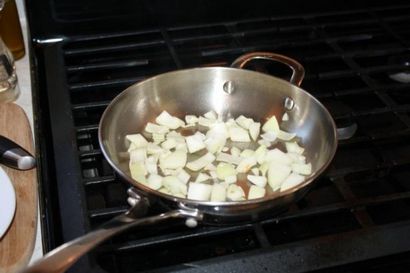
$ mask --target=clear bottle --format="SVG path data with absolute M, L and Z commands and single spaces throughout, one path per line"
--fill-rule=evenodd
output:
M 24 42 L 23 38 L 17 9 L 16 5 L 15 0 L 0 0 L 0 35 L 5 43 L 12 53 L 15 60 L 19 59 L 23 57 L 25 53 Z M 1 9 L 2 5 L 4 7 Z
M 17 76 L 15 67 L 13 57 L 11 53 L 3 41 L 0 36 L 0 103 L 11 102 L 16 100 L 20 94 L 20 89 L 19 91 Z

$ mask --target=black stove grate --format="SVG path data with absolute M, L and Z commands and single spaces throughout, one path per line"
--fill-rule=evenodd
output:
M 119 181 L 100 151 L 97 138 L 98 122 L 109 101 L 132 83 L 166 71 L 199 66 L 226 66 L 242 53 L 265 50 L 285 54 L 298 60 L 306 67 L 307 75 L 302 87 L 310 92 L 327 107 L 340 127 L 357 122 L 358 132 L 352 139 L 340 142 L 335 159 L 325 175 L 321 177 L 309 194 L 283 214 L 257 223 L 225 227 L 213 227 L 201 226 L 195 229 L 187 229 L 182 221 L 134 230 L 113 238 L 98 248 L 71 272 L 86 272 L 102 270 L 109 272 L 133 272 L 144 270 L 203 272 L 201 271 L 232 272 L 271 271 L 273 267 L 289 273 L 314 270 L 367 260 L 373 264 L 371 259 L 410 251 L 409 237 L 410 223 L 410 142 L 410 77 L 408 64 L 410 60 L 410 6 L 377 9 L 287 17 L 258 18 L 241 21 L 173 27 L 123 33 L 69 37 L 61 43 L 42 48 L 48 81 L 59 75 L 59 83 L 47 85 L 51 128 L 54 144 L 57 192 L 60 197 L 56 213 L 61 215 L 61 233 L 55 234 L 55 245 L 78 236 L 127 209 L 126 200 L 127 185 Z M 150 214 L 158 213 L 158 208 L 152 208 Z M 57 133 L 60 127 L 66 127 L 64 132 Z M 407 77 L 400 82 L 393 78 Z M 52 88 L 59 88 L 59 92 L 53 92 Z

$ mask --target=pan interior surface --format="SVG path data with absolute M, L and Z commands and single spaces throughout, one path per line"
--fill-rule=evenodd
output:
M 241 115 L 252 118 L 263 123 L 274 114 L 279 122 L 284 113 L 288 112 L 289 120 L 281 123 L 281 128 L 286 131 L 296 133 L 299 142 L 304 148 L 307 161 L 312 163 L 312 173 L 305 182 L 298 186 L 303 187 L 311 182 L 327 167 L 334 155 L 337 144 L 335 125 L 329 113 L 316 99 L 301 89 L 283 80 L 267 75 L 256 72 L 231 68 L 215 67 L 217 68 L 198 68 L 165 73 L 136 84 L 128 88 L 115 98 L 107 108 L 100 122 L 99 137 L 103 152 L 109 162 L 120 175 L 133 185 L 140 189 L 171 200 L 182 200 L 188 203 L 193 200 L 175 198 L 150 189 L 131 178 L 129 168 L 129 159 L 125 155 L 129 145 L 124 136 L 142 132 L 148 122 L 153 122 L 160 113 L 165 110 L 172 115 L 182 118 L 187 114 L 201 115 L 212 110 L 223 116 L 224 120 Z M 264 200 L 274 199 L 275 195 L 268 193 Z M 285 105 L 289 106 L 290 101 L 292 106 L 290 110 L 286 109 Z M 299 189 L 290 189 L 290 193 Z M 235 202 L 242 203 L 251 201 Z M 210 202 L 199 202 L 205 204 Z

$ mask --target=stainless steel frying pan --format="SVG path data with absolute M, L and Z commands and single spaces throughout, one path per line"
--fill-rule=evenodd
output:
M 254 221 L 275 213 L 301 198 L 315 179 L 326 169 L 336 152 L 338 136 L 337 129 L 331 116 L 322 104 L 299 86 L 304 76 L 304 69 L 298 62 L 285 56 L 266 52 L 257 52 L 243 55 L 233 63 L 231 68 L 220 67 L 187 69 L 162 74 L 131 86 L 115 98 L 107 108 L 102 117 L 99 129 L 99 139 L 102 150 L 107 160 L 119 175 L 133 187 L 128 191 L 130 196 L 128 200 L 132 207 L 128 212 L 113 219 L 98 229 L 82 237 L 63 245 L 47 254 L 44 258 L 23 272 L 63 272 L 81 256 L 106 239 L 133 226 L 151 224 L 172 218 L 185 218 L 188 226 L 195 227 L 199 221 L 208 224 L 231 224 L 241 221 Z M 128 159 L 120 156 L 128 148 L 125 139 L 125 135 L 142 131 L 148 121 L 152 121 L 163 110 L 180 117 L 190 114 L 202 115 L 212 109 L 226 118 L 244 115 L 263 122 L 273 115 L 280 117 L 287 111 L 289 120 L 280 125 L 284 130 L 296 133 L 304 147 L 307 160 L 312 163 L 312 173 L 303 183 L 283 192 L 271 192 L 261 199 L 231 202 L 198 201 L 174 197 L 149 188 L 131 178 L 128 165 Z M 280 62 L 289 66 L 293 71 L 290 83 L 269 75 L 242 69 L 248 62 L 257 59 L 266 59 Z M 154 203 L 166 206 L 170 211 L 157 216 L 138 218 L 145 214 L 146 208 Z M 343 139 L 354 133 L 355 127 L 341 131 Z

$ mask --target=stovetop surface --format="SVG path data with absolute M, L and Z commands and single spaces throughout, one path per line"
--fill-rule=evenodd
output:
M 275 270 L 285 272 L 325 271 L 330 272 L 356 272 L 367 270 L 382 272 L 388 269 L 396 272 L 409 270 L 410 232 L 410 143 L 410 75 L 408 66 L 410 62 L 410 5 L 393 5 L 367 8 L 325 4 L 320 11 L 311 6 L 303 10 L 281 10 L 265 1 L 255 2 L 256 8 L 248 11 L 245 4 L 235 7 L 228 1 L 221 3 L 231 8 L 226 16 L 219 10 L 212 16 L 202 14 L 213 6 L 199 0 L 195 5 L 184 2 L 192 11 L 178 20 L 170 15 L 182 13 L 172 1 L 168 3 L 135 1 L 148 13 L 118 8 L 107 17 L 106 11 L 90 8 L 93 4 L 79 6 L 77 2 L 43 1 L 49 5 L 28 4 L 32 55 L 36 139 L 40 156 L 42 226 L 47 250 L 79 236 L 127 209 L 126 198 L 127 185 L 120 181 L 102 155 L 97 139 L 98 123 L 104 109 L 113 98 L 131 84 L 164 72 L 184 68 L 210 66 L 228 66 L 238 55 L 253 51 L 270 51 L 288 55 L 303 64 L 307 73 L 302 87 L 317 98 L 327 107 L 339 127 L 357 123 L 358 131 L 351 140 L 340 141 L 336 155 L 330 167 L 305 197 L 283 213 L 259 222 L 225 227 L 202 226 L 190 230 L 180 221 L 133 230 L 113 238 L 79 261 L 69 272 L 130 272 L 149 271 L 172 272 L 262 272 Z M 149 215 L 161 212 L 161 208 L 153 207 Z M 269 74 L 279 72 L 268 67 Z M 128 24 L 131 15 L 134 21 Z

